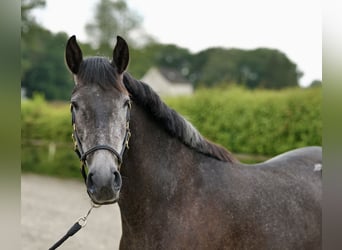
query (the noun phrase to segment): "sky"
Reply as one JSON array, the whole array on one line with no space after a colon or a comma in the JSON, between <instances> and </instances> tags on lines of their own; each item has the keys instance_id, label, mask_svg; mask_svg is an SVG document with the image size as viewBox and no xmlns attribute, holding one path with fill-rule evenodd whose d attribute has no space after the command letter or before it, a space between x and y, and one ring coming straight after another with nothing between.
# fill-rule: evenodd
<instances>
[{"instance_id":1,"label":"sky","mask_svg":"<svg viewBox=\"0 0 342 250\"><path fill-rule=\"evenodd\" d=\"M300 80L300 86L307 86L314 80L322 80L322 25L321 0L242 0L200 0L125 0L130 8L141 16L143 29L161 43L172 44L188 49L194 53L212 47L251 49L263 47L277 49L286 54L289 59L295 63L304 75ZM100 0L46 0L45 8L35 10L33 13L40 24L54 32L63 31L70 35L75 34L78 40L88 42L84 26L93 19L95 6Z\"/></svg>"}]
</instances>

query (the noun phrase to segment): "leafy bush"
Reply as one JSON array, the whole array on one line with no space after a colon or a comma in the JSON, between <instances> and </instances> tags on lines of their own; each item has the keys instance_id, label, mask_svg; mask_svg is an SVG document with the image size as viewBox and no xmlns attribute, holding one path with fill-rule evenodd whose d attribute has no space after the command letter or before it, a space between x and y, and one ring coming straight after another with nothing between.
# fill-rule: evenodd
<instances>
[{"instance_id":1,"label":"leafy bush","mask_svg":"<svg viewBox=\"0 0 342 250\"><path fill-rule=\"evenodd\" d=\"M204 89L197 91L195 95L190 97L172 98L167 99L167 103L176 110L182 114L207 138L224 146L233 152L255 154L267 155L271 156L295 148L312 145L321 145L322 126L321 103L321 88L302 89L296 88L279 91L261 90L252 91L236 87L232 88L212 89L213 90Z\"/></svg>"},{"instance_id":2,"label":"leafy bush","mask_svg":"<svg viewBox=\"0 0 342 250\"><path fill-rule=\"evenodd\" d=\"M71 138L71 131L72 131L69 107L67 104L57 105L47 104L42 96L35 95L33 100L23 101L21 105L21 130L22 152L21 158L22 162L22 170L62 176L79 176L80 172L76 166L80 165L77 158L74 153Z\"/></svg>"},{"instance_id":3,"label":"leafy bush","mask_svg":"<svg viewBox=\"0 0 342 250\"><path fill-rule=\"evenodd\" d=\"M167 98L166 103L183 115L207 138L224 146L234 153L258 154L272 156L294 148L312 145L321 145L322 127L321 102L321 88L300 89L296 88L279 91L261 90L252 91L236 87L231 88L201 89L191 96L172 98ZM71 133L72 129L70 112L68 104L53 104L45 102L43 97L35 96L33 100L23 101L21 106L22 134L22 170L64 176L75 176L80 178L78 159L72 149Z\"/></svg>"}]
</instances>

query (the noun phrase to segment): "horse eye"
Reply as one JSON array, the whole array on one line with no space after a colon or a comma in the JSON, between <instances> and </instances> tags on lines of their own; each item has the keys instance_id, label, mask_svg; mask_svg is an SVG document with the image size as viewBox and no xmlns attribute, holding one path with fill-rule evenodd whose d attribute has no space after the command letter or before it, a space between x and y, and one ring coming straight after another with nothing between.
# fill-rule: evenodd
<instances>
[{"instance_id":1,"label":"horse eye","mask_svg":"<svg viewBox=\"0 0 342 250\"><path fill-rule=\"evenodd\" d=\"M129 105L130 99L126 99L123 105L124 107Z\"/></svg>"},{"instance_id":2,"label":"horse eye","mask_svg":"<svg viewBox=\"0 0 342 250\"><path fill-rule=\"evenodd\" d=\"M79 108L78 104L76 102L72 101L71 103L72 107L76 110Z\"/></svg>"}]
</instances>

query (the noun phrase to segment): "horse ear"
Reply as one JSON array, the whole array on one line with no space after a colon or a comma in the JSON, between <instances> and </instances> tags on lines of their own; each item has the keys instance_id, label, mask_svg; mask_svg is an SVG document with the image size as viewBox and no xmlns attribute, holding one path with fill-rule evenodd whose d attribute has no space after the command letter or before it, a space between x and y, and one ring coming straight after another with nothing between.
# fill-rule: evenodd
<instances>
[{"instance_id":1,"label":"horse ear","mask_svg":"<svg viewBox=\"0 0 342 250\"><path fill-rule=\"evenodd\" d=\"M69 69L72 73L77 74L79 70L79 67L83 59L82 52L78 44L77 43L75 35L72 35L67 42L65 54L66 61Z\"/></svg>"},{"instance_id":2,"label":"horse ear","mask_svg":"<svg viewBox=\"0 0 342 250\"><path fill-rule=\"evenodd\" d=\"M113 51L113 59L111 63L112 65L117 67L119 75L120 74L121 74L126 70L129 60L129 51L128 46L126 42L122 37L118 36L117 37L117 42L115 47Z\"/></svg>"}]
</instances>

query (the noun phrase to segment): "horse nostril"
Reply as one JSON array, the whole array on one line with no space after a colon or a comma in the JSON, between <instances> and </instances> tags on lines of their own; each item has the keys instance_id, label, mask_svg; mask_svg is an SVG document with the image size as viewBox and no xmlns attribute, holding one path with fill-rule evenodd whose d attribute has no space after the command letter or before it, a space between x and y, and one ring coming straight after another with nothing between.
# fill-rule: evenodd
<instances>
[{"instance_id":1,"label":"horse nostril","mask_svg":"<svg viewBox=\"0 0 342 250\"><path fill-rule=\"evenodd\" d=\"M113 173L114 177L114 189L115 191L119 191L122 185L122 181L120 173L118 171L114 171Z\"/></svg>"},{"instance_id":2,"label":"horse nostril","mask_svg":"<svg viewBox=\"0 0 342 250\"><path fill-rule=\"evenodd\" d=\"M94 194L95 192L95 187L93 179L93 175L94 175L93 173L89 173L88 176L87 181L87 185L88 191L90 194Z\"/></svg>"}]
</instances>

